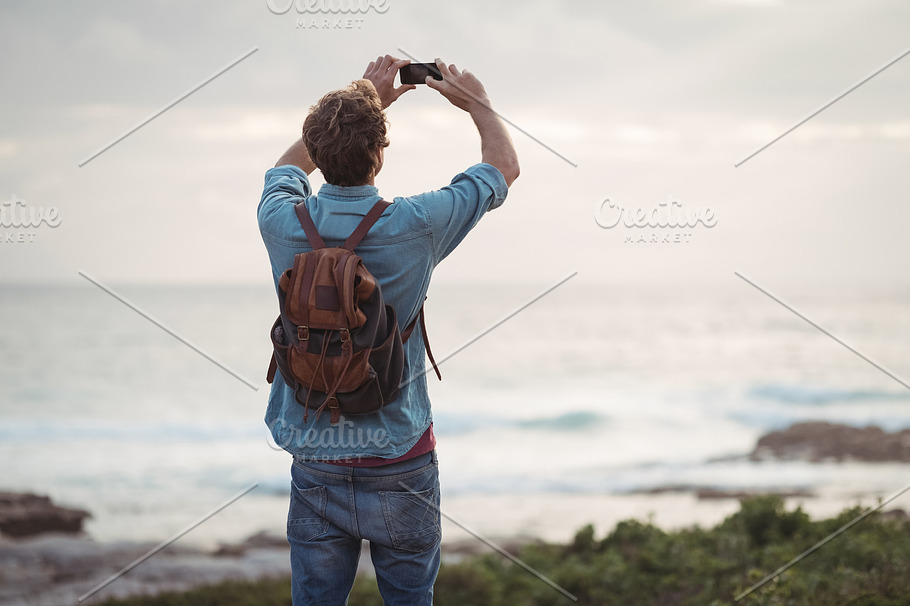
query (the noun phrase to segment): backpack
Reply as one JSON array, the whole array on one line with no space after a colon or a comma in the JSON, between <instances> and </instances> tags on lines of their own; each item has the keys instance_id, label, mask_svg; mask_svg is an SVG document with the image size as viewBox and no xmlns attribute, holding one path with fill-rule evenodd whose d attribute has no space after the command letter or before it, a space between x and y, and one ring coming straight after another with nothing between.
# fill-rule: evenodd
<instances>
[{"instance_id":1,"label":"backpack","mask_svg":"<svg viewBox=\"0 0 910 606\"><path fill-rule=\"evenodd\" d=\"M437 375L441 377L428 344L422 305L417 317L400 332L395 309L384 302L380 285L353 251L390 203L381 199L371 209L341 247L326 247L303 201L295 206L297 216L313 250L295 255L294 264L279 279L279 296L280 314L269 332L274 350L266 379L271 385L277 368L288 386L294 391L296 401L304 407L304 424L311 408L316 410L317 418L325 408L329 409L333 426L343 415L359 415L377 412L399 395L404 365L404 345L419 319L424 339L425 349Z\"/></svg>"}]
</instances>

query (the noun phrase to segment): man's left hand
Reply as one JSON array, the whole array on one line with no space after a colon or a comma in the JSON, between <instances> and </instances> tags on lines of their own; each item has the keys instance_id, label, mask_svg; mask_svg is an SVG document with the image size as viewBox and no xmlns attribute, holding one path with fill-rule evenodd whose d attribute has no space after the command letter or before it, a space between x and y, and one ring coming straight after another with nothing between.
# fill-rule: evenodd
<instances>
[{"instance_id":1,"label":"man's left hand","mask_svg":"<svg viewBox=\"0 0 910 606\"><path fill-rule=\"evenodd\" d=\"M367 67L363 77L373 83L381 100L383 108L387 108L404 93L417 87L412 84L406 84L395 88L394 83L396 74L400 68L410 63L410 59L398 59L388 54L383 57L378 57L376 61L371 61Z\"/></svg>"}]
</instances>

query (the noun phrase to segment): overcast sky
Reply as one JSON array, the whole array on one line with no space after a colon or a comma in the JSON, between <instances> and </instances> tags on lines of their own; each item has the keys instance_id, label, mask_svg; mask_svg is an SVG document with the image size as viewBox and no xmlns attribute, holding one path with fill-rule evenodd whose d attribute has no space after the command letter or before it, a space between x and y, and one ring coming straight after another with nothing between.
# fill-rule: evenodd
<instances>
[{"instance_id":1,"label":"overcast sky","mask_svg":"<svg viewBox=\"0 0 910 606\"><path fill-rule=\"evenodd\" d=\"M78 269L112 284L199 281L268 283L269 267L254 217L264 173L297 136L308 106L326 92L361 76L369 60L401 49L426 62L437 56L473 72L483 81L497 110L520 129L511 128L523 169L503 208L489 215L438 272L437 280L521 280L549 284L575 270L584 281L666 284L730 281L737 270L767 285L831 283L845 287L910 287L910 172L910 56L897 63L740 167L738 162L838 94L910 47L910 4L903 0L868 2L836 0L676 0L616 2L386 0L387 11L352 15L351 29L334 29L335 17L295 11L275 15L264 0L145 2L3 2L0 6L0 106L0 201L16 195L31 208L57 208L61 225L27 230L0 225L0 278L5 284L21 281L79 282ZM386 198L438 188L480 158L479 140L468 117L425 86L402 97L389 111L391 146L377 184ZM682 229L597 226L594 209L607 198L632 212L675 199L686 210L715 213L716 225ZM81 168L77 164L253 48L258 51ZM8 242L22 232L35 241ZM331 29L310 28L327 18Z\"/></svg>"}]
</instances>

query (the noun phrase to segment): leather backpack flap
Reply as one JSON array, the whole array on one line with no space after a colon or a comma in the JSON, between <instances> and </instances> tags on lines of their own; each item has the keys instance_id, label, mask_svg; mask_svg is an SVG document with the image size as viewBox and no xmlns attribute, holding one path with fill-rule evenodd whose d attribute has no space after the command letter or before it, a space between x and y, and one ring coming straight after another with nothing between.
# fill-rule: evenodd
<instances>
[{"instance_id":1,"label":"leather backpack flap","mask_svg":"<svg viewBox=\"0 0 910 606\"><path fill-rule=\"evenodd\" d=\"M352 295L350 300L353 302L354 308L348 313L353 313L357 327L363 326L367 321L367 314L364 310L365 307L369 307L379 293L377 281L364 265L360 257L356 257L358 262L354 270L354 278L352 284Z\"/></svg>"},{"instance_id":2,"label":"leather backpack flap","mask_svg":"<svg viewBox=\"0 0 910 606\"><path fill-rule=\"evenodd\" d=\"M288 286L285 310L289 319L297 325L313 329L328 330L353 329L363 323L366 317L358 313L353 303L355 271L361 259L343 248L327 248L297 255Z\"/></svg>"},{"instance_id":3,"label":"leather backpack flap","mask_svg":"<svg viewBox=\"0 0 910 606\"><path fill-rule=\"evenodd\" d=\"M374 329L361 307L360 295L376 293L375 280L363 266L361 259L351 251L341 248L326 248L298 255L289 281L286 313L291 321L307 329L298 331L299 347L289 350L288 363L293 373L309 388L323 392L333 390L343 393L354 391L371 377L369 362ZM351 341L345 346L345 340Z\"/></svg>"},{"instance_id":4,"label":"leather backpack flap","mask_svg":"<svg viewBox=\"0 0 910 606\"><path fill-rule=\"evenodd\" d=\"M309 287L305 292L301 290L301 286L308 280L312 280L312 276L316 259L309 257L310 253L302 253L295 256L293 267L285 272L282 276L279 285L285 296L282 311L289 321L297 327L308 327L310 323L307 302Z\"/></svg>"}]
</instances>

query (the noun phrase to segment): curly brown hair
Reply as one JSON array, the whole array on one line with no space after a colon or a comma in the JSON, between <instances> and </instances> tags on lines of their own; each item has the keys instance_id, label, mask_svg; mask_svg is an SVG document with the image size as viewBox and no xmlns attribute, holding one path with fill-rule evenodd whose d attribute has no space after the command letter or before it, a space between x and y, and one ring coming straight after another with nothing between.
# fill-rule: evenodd
<instances>
[{"instance_id":1,"label":"curly brown hair","mask_svg":"<svg viewBox=\"0 0 910 606\"><path fill-rule=\"evenodd\" d=\"M377 151L388 146L386 119L379 96L373 84L368 80L362 79L353 82L350 86L326 94L312 107L303 125L303 139L311 159L322 173L327 183L342 186L366 185L382 165Z\"/></svg>"}]
</instances>

